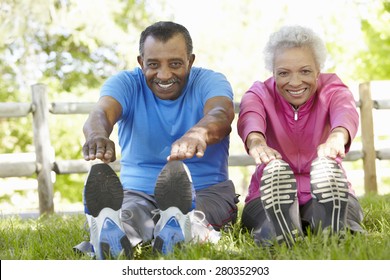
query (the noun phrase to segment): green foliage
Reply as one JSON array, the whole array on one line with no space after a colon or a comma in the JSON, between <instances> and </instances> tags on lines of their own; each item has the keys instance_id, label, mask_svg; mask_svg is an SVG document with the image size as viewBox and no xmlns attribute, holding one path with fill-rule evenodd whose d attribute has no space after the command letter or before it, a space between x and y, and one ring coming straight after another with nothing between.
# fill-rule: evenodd
<instances>
[{"instance_id":1,"label":"green foliage","mask_svg":"<svg viewBox=\"0 0 390 280\"><path fill-rule=\"evenodd\" d=\"M29 152L33 151L33 146L32 139L33 135L32 124L32 117L27 117L25 118L11 119L6 121L0 119L0 153L14 153ZM32 129L25 129L27 127Z\"/></svg>"},{"instance_id":2,"label":"green foliage","mask_svg":"<svg viewBox=\"0 0 390 280\"><path fill-rule=\"evenodd\" d=\"M373 195L363 197L360 201L364 211L365 217L363 221L367 234L355 234L347 233L342 237L310 234L302 240L298 241L294 247L290 249L285 245L279 245L275 243L273 247L263 248L255 245L250 233L241 229L239 222L230 229L222 233L222 237L218 244L186 244L176 248L172 254L164 256L153 253L150 243L134 248L134 258L141 260L165 259L190 260L210 259L215 260L386 260L390 259L390 202L390 195L382 196ZM14 217L0 219L0 259L32 260L39 259L55 259L84 260L89 259L89 256L76 254L72 249L76 244L89 239L88 233L84 229L85 215L54 215L50 216L44 216L38 219L22 219Z\"/></svg>"},{"instance_id":3,"label":"green foliage","mask_svg":"<svg viewBox=\"0 0 390 280\"><path fill-rule=\"evenodd\" d=\"M51 88L50 92L56 91L77 93L80 86L91 88L98 88L104 80L119 69L128 67L126 57L129 51L125 51L126 46L135 41L137 37L130 37L129 32L137 34L138 39L138 31L150 16L145 7L144 1L98 1L86 0L81 2L76 0L62 1L27 0L23 1L6 1L2 2L0 8L0 17L2 30L0 34L0 67L0 80L3 81L1 91L3 96L0 101L4 101L4 92L14 93L18 89L26 89L30 83L40 82L49 83L53 79L59 81L58 87Z\"/></svg>"},{"instance_id":4,"label":"green foliage","mask_svg":"<svg viewBox=\"0 0 390 280\"><path fill-rule=\"evenodd\" d=\"M98 97L98 90L105 79L117 71L131 66L130 60L135 61L138 50L131 47L137 41L141 29L143 29L152 18L143 1L135 1L109 0L105 1L83 0L56 1L38 0L5 0L0 2L0 102L31 102L31 85L39 82L48 85L48 102L75 101L96 101ZM87 116L50 116L50 139L57 159L80 159L83 141L82 126ZM33 139L33 134L31 117L24 118L0 120L0 153L34 152ZM76 174L57 176L55 191L59 191L62 197L72 202L80 199L83 176Z\"/></svg>"},{"instance_id":5,"label":"green foliage","mask_svg":"<svg viewBox=\"0 0 390 280\"><path fill-rule=\"evenodd\" d=\"M390 2L386 1L382 1L382 8L379 8L377 12L370 17L361 21L361 27L365 37L366 49L357 54L357 58L358 66L356 70L358 74L364 81L377 80L385 80L390 78L390 31L387 24L390 22Z\"/></svg>"},{"instance_id":6,"label":"green foliage","mask_svg":"<svg viewBox=\"0 0 390 280\"><path fill-rule=\"evenodd\" d=\"M146 28L150 23L148 19L152 16L147 12L146 1L130 0L126 1L121 1L121 6L119 10L114 13L114 20L117 25L123 30L127 32L127 31L132 28L128 25L134 25L137 29L142 30Z\"/></svg>"},{"instance_id":7,"label":"green foliage","mask_svg":"<svg viewBox=\"0 0 390 280\"><path fill-rule=\"evenodd\" d=\"M84 115L55 115L50 118L51 143L57 160L82 159L82 148L84 137L82 131L82 126L88 116ZM54 191L61 194L61 198L66 202L67 201L72 203L81 201L82 197L82 192L86 174L70 174L66 175L57 175L55 184L54 185Z\"/></svg>"},{"instance_id":8,"label":"green foliage","mask_svg":"<svg viewBox=\"0 0 390 280\"><path fill-rule=\"evenodd\" d=\"M390 19L389 8L389 1L385 0L372 0L370 1L341 1L329 2L329 7L334 8L331 14L320 17L321 27L329 54L326 66L324 70L328 72L335 72L348 84L373 80L390 80L389 53L390 44L388 23Z\"/></svg>"}]
</instances>

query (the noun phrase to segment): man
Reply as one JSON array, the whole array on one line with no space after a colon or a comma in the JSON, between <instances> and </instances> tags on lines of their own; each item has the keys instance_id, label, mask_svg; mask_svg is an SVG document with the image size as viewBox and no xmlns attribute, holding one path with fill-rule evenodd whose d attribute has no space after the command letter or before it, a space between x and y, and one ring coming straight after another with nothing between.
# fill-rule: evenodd
<instances>
[{"instance_id":1,"label":"man","mask_svg":"<svg viewBox=\"0 0 390 280\"><path fill-rule=\"evenodd\" d=\"M184 26L171 22L157 22L144 30L140 38L138 62L140 66L132 71L123 71L108 79L101 89L101 96L84 125L85 143L82 151L86 160L100 159L103 163L92 166L85 185L84 196L91 235L91 242L97 258L116 257L123 253L131 257L133 247L140 243L153 240L154 250L168 254L176 243L194 240L218 239L216 232L226 225L235 222L237 215L237 198L233 184L228 178L228 153L231 124L234 118L233 95L230 84L222 74L192 66L195 59L190 34ZM116 160L115 144L108 138L117 122L119 142L121 148L121 167L120 180L107 164Z\"/></svg>"}]
</instances>

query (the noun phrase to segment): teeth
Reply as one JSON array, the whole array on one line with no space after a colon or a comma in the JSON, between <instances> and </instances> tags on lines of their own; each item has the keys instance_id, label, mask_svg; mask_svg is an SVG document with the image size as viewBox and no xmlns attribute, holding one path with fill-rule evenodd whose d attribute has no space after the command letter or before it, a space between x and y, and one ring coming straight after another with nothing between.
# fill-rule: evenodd
<instances>
[{"instance_id":1,"label":"teeth","mask_svg":"<svg viewBox=\"0 0 390 280\"><path fill-rule=\"evenodd\" d=\"M173 85L173 83L167 84L163 84L159 83L158 85L163 88L166 89Z\"/></svg>"},{"instance_id":2,"label":"teeth","mask_svg":"<svg viewBox=\"0 0 390 280\"><path fill-rule=\"evenodd\" d=\"M288 90L289 93L293 95L297 95L301 94L306 90L304 89L303 89L299 91L294 91Z\"/></svg>"}]
</instances>

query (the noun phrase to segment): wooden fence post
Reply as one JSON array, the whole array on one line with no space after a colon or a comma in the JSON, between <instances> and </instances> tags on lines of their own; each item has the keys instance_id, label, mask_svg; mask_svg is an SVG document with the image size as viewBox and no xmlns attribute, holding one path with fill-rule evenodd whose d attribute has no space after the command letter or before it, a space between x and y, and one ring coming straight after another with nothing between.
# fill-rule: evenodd
<instances>
[{"instance_id":1,"label":"wooden fence post","mask_svg":"<svg viewBox=\"0 0 390 280\"><path fill-rule=\"evenodd\" d=\"M364 179L364 183L365 193L377 193L376 161L376 154L374 142L373 112L373 102L371 97L370 82L359 84L359 96L361 104L360 108L361 120L361 133L362 141L363 157Z\"/></svg>"},{"instance_id":2,"label":"wooden fence post","mask_svg":"<svg viewBox=\"0 0 390 280\"><path fill-rule=\"evenodd\" d=\"M47 102L47 89L45 85L41 84L32 85L32 101L34 110L33 113L33 127L34 141L36 157L38 181L39 209L41 214L50 214L54 212L53 191L53 183L51 177L52 168L51 155L51 147L49 130L48 117L49 112Z\"/></svg>"}]
</instances>

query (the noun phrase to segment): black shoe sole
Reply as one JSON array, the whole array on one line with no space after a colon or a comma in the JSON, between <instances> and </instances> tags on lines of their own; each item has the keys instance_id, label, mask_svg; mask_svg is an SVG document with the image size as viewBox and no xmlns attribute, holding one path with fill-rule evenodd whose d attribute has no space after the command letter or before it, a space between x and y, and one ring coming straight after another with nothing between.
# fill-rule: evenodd
<instances>
[{"instance_id":1,"label":"black shoe sole","mask_svg":"<svg viewBox=\"0 0 390 280\"><path fill-rule=\"evenodd\" d=\"M188 212L192 210L192 183L184 167L183 162L179 161L172 161L167 163L161 171L157 179L154 192L155 199L160 210L164 211L168 208L174 206L180 209L183 214L187 214Z\"/></svg>"},{"instance_id":2,"label":"black shoe sole","mask_svg":"<svg viewBox=\"0 0 390 280\"><path fill-rule=\"evenodd\" d=\"M290 215L297 215L296 220L300 219L299 217L297 197L297 190L295 177L291 169L287 163L281 160L273 160L264 168L260 186L261 200L262 202L268 217L273 224L275 229L277 241L280 243L285 241L289 247L295 242L297 236L301 235L300 222L299 225L295 225ZM297 208L296 211L292 211L292 209L294 202Z\"/></svg>"},{"instance_id":3,"label":"black shoe sole","mask_svg":"<svg viewBox=\"0 0 390 280\"><path fill-rule=\"evenodd\" d=\"M92 166L87 179L85 186L85 199L87 208L89 212L93 217L97 217L103 208L110 208L116 211L120 209L122 205L124 195L123 194L123 188L118 177L112 168L106 164L102 163L100 164L96 164Z\"/></svg>"},{"instance_id":4,"label":"black shoe sole","mask_svg":"<svg viewBox=\"0 0 390 280\"><path fill-rule=\"evenodd\" d=\"M311 181L311 189L312 193L316 198L320 204L324 206L325 214L321 222L322 229L331 227L334 232L337 232L341 230L345 227L348 198L348 184L345 175L338 165L336 161L321 156L312 162L310 175Z\"/></svg>"}]
</instances>

